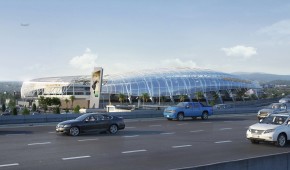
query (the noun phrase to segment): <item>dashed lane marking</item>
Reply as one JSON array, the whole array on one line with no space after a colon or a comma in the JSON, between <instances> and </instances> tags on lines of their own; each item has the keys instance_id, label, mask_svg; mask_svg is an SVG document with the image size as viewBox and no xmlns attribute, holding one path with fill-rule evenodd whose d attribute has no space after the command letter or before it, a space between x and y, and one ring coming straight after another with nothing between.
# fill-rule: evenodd
<instances>
[{"instance_id":1,"label":"dashed lane marking","mask_svg":"<svg viewBox=\"0 0 290 170\"><path fill-rule=\"evenodd\" d=\"M17 166L20 164L18 163L14 163L10 164L4 164L0 165L0 167L4 167Z\"/></svg>"},{"instance_id":2,"label":"dashed lane marking","mask_svg":"<svg viewBox=\"0 0 290 170\"><path fill-rule=\"evenodd\" d=\"M220 128L219 130L223 131L224 130L231 130L233 128Z\"/></svg>"},{"instance_id":3,"label":"dashed lane marking","mask_svg":"<svg viewBox=\"0 0 290 170\"><path fill-rule=\"evenodd\" d=\"M62 158L62 160L71 160L78 159L89 158L92 156L80 156L76 157L72 157Z\"/></svg>"},{"instance_id":4,"label":"dashed lane marking","mask_svg":"<svg viewBox=\"0 0 290 170\"><path fill-rule=\"evenodd\" d=\"M144 149L141 150L137 150L127 151L121 152L125 154L131 153L142 152L148 151Z\"/></svg>"},{"instance_id":5,"label":"dashed lane marking","mask_svg":"<svg viewBox=\"0 0 290 170\"><path fill-rule=\"evenodd\" d=\"M203 132L205 130L192 130L194 131L189 131L192 133Z\"/></svg>"},{"instance_id":6,"label":"dashed lane marking","mask_svg":"<svg viewBox=\"0 0 290 170\"><path fill-rule=\"evenodd\" d=\"M149 125L149 127L159 127L163 125L161 125Z\"/></svg>"},{"instance_id":7,"label":"dashed lane marking","mask_svg":"<svg viewBox=\"0 0 290 170\"><path fill-rule=\"evenodd\" d=\"M128 136L124 136L122 137L128 138L137 137L141 135L126 135Z\"/></svg>"},{"instance_id":8,"label":"dashed lane marking","mask_svg":"<svg viewBox=\"0 0 290 170\"><path fill-rule=\"evenodd\" d=\"M39 145L51 144L51 142L43 142L41 143L32 143L28 144L28 146Z\"/></svg>"},{"instance_id":9,"label":"dashed lane marking","mask_svg":"<svg viewBox=\"0 0 290 170\"><path fill-rule=\"evenodd\" d=\"M167 132L163 133L159 133L162 135L171 135L176 133L174 132Z\"/></svg>"},{"instance_id":10,"label":"dashed lane marking","mask_svg":"<svg viewBox=\"0 0 290 170\"><path fill-rule=\"evenodd\" d=\"M100 139L97 138L94 138L90 139L84 139L78 140L79 142L90 141L96 141Z\"/></svg>"},{"instance_id":11,"label":"dashed lane marking","mask_svg":"<svg viewBox=\"0 0 290 170\"><path fill-rule=\"evenodd\" d=\"M224 143L229 143L233 141L228 140L226 141L221 141L213 142L217 144Z\"/></svg>"},{"instance_id":12,"label":"dashed lane marking","mask_svg":"<svg viewBox=\"0 0 290 170\"><path fill-rule=\"evenodd\" d=\"M177 146L172 146L172 148L178 148L191 147L193 145L181 145Z\"/></svg>"}]
</instances>

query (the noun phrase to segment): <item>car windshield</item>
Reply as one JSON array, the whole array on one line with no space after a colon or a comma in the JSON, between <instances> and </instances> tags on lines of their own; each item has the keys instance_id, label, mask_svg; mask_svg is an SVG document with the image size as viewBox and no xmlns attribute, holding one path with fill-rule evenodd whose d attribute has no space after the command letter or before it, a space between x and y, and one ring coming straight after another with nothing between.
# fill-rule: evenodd
<instances>
[{"instance_id":1,"label":"car windshield","mask_svg":"<svg viewBox=\"0 0 290 170\"><path fill-rule=\"evenodd\" d=\"M267 107L267 108L272 109L277 109L281 107L281 104L280 104L274 103L276 104L271 104L268 106Z\"/></svg>"},{"instance_id":2,"label":"car windshield","mask_svg":"<svg viewBox=\"0 0 290 170\"><path fill-rule=\"evenodd\" d=\"M185 107L186 103L181 102L176 105L179 107Z\"/></svg>"},{"instance_id":3,"label":"car windshield","mask_svg":"<svg viewBox=\"0 0 290 170\"><path fill-rule=\"evenodd\" d=\"M83 114L85 115L82 115L76 118L75 120L77 120L81 121L86 120L84 119L88 117L88 114Z\"/></svg>"},{"instance_id":4,"label":"car windshield","mask_svg":"<svg viewBox=\"0 0 290 170\"><path fill-rule=\"evenodd\" d=\"M280 125L284 123L286 121L287 117L285 116L271 116L267 117L261 120L260 123L271 124Z\"/></svg>"}]
</instances>

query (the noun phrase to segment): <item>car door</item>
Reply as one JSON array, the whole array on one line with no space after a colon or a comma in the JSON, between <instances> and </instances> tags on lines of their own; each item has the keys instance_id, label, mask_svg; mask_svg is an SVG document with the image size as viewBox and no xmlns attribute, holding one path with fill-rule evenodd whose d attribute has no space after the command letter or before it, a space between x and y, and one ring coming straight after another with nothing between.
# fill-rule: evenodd
<instances>
[{"instance_id":1,"label":"car door","mask_svg":"<svg viewBox=\"0 0 290 170\"><path fill-rule=\"evenodd\" d=\"M98 127L98 124L96 119L94 115L89 115L84 121L84 123L82 129L84 132L91 132L95 131Z\"/></svg>"},{"instance_id":2,"label":"car door","mask_svg":"<svg viewBox=\"0 0 290 170\"><path fill-rule=\"evenodd\" d=\"M187 116L188 117L193 115L193 104L191 103L187 103L185 106L184 112L185 116Z\"/></svg>"},{"instance_id":3,"label":"car door","mask_svg":"<svg viewBox=\"0 0 290 170\"><path fill-rule=\"evenodd\" d=\"M104 119L106 118L102 115L94 115L94 116L96 120L96 131L104 131L108 129L109 125L109 121L108 119Z\"/></svg>"},{"instance_id":4,"label":"car door","mask_svg":"<svg viewBox=\"0 0 290 170\"><path fill-rule=\"evenodd\" d=\"M194 116L201 116L201 107L199 103L194 103L193 106L193 110Z\"/></svg>"}]
</instances>

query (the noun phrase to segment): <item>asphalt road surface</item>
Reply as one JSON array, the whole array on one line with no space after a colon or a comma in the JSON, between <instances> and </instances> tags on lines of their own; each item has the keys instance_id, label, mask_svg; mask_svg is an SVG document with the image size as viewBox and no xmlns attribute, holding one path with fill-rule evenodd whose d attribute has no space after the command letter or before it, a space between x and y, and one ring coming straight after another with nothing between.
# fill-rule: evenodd
<instances>
[{"instance_id":1,"label":"asphalt road surface","mask_svg":"<svg viewBox=\"0 0 290 170\"><path fill-rule=\"evenodd\" d=\"M60 135L55 133L55 124L37 125L30 125L0 126L0 169L7 169L52 170L50 169L59 170L73 169L112 170L169 170L178 169L222 162L268 155L278 153L288 152L290 149L290 144L284 148L277 147L272 144L252 144L245 137L248 126L257 122L256 114L241 114L237 115L216 115L211 117L207 120L198 119L194 120L188 119L184 121L169 121L163 118L126 120L126 128L114 135L108 134L86 134L75 137Z\"/></svg>"}]
</instances>

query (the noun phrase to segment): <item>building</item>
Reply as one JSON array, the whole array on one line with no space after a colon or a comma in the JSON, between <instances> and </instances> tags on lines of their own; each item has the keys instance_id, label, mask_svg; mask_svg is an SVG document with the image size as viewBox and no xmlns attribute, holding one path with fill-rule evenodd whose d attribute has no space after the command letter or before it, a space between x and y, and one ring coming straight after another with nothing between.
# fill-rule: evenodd
<instances>
[{"instance_id":1,"label":"building","mask_svg":"<svg viewBox=\"0 0 290 170\"><path fill-rule=\"evenodd\" d=\"M160 99L167 99L167 101L175 101L178 96L185 95L188 100L193 100L198 93L202 95L207 103L213 100L217 100L221 103L228 98L235 100L235 96L241 91L246 91L250 89L256 93L261 87L258 83L243 79L237 76L225 73L202 69L180 68L160 68L162 69L148 70L139 70L135 72L112 75L104 75L101 92L101 102L104 105L115 99L117 95L122 94L126 96L128 102L131 103L140 100L140 97L145 93L149 95L151 103L160 104ZM27 99L36 99L40 96L51 97L58 97L63 100L71 96L75 96L76 100L83 101L82 107L88 107L90 92L90 82L91 76L75 76L57 77L41 78L28 81L23 83L21 90L21 97ZM213 96L218 96L218 100L217 98Z\"/></svg>"}]
</instances>

